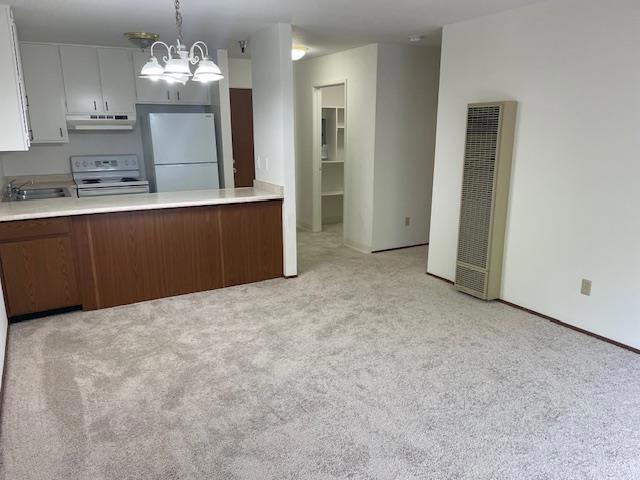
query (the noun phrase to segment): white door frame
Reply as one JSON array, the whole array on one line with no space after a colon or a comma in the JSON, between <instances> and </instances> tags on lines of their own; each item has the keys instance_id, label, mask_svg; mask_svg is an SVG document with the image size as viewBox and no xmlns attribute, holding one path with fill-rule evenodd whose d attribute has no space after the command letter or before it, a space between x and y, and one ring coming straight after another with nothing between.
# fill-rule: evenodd
<instances>
[{"instance_id":1,"label":"white door frame","mask_svg":"<svg viewBox=\"0 0 640 480\"><path fill-rule=\"evenodd\" d=\"M322 88L341 85L344 85L345 97L345 106L344 110L345 114L344 151L345 162L343 166L343 179L344 183L343 204L343 240L346 231L347 219L345 206L347 197L347 189L346 187L348 178L347 171L347 117L348 113L347 104L347 79L342 79L314 85L313 88L313 107L312 111L313 117L313 149L312 170L313 174L312 185L313 198L312 205L312 232L322 232L322 162L321 158L322 150L321 140L322 130Z\"/></svg>"}]
</instances>

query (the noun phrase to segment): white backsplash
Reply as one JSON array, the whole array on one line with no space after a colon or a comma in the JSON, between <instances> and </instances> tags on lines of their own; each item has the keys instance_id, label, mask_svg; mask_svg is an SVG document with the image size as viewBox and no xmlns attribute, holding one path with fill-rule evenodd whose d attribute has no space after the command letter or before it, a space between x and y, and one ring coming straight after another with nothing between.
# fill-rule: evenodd
<instances>
[{"instance_id":1,"label":"white backsplash","mask_svg":"<svg viewBox=\"0 0 640 480\"><path fill-rule=\"evenodd\" d=\"M11 177L25 175L70 174L69 157L73 155L114 154L137 154L142 165L143 161L142 144L140 130L137 125L133 132L69 133L69 144L47 145L33 145L28 152L0 152L0 174L5 177Z\"/></svg>"}]
</instances>

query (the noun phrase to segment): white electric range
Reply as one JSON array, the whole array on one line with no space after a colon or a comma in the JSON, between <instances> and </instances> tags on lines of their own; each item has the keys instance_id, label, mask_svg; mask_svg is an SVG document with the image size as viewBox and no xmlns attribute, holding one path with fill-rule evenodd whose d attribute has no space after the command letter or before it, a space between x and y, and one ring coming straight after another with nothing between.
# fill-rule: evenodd
<instances>
[{"instance_id":1,"label":"white electric range","mask_svg":"<svg viewBox=\"0 0 640 480\"><path fill-rule=\"evenodd\" d=\"M137 156L133 155L102 155L70 156L72 176L77 186L78 196L82 197L142 193L149 193L149 181L143 180Z\"/></svg>"}]
</instances>

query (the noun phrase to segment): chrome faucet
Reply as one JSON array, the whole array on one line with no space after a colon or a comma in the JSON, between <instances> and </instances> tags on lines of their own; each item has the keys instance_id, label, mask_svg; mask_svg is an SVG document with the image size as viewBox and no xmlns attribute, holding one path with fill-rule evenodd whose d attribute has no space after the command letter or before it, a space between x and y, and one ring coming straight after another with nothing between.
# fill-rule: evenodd
<instances>
[{"instance_id":1,"label":"chrome faucet","mask_svg":"<svg viewBox=\"0 0 640 480\"><path fill-rule=\"evenodd\" d=\"M12 178L7 184L6 189L6 196L9 201L13 201L17 200L20 194L22 188L27 185L32 185L36 182L32 179L30 179L26 182L18 186L15 186L14 183L16 180L16 178Z\"/></svg>"}]
</instances>

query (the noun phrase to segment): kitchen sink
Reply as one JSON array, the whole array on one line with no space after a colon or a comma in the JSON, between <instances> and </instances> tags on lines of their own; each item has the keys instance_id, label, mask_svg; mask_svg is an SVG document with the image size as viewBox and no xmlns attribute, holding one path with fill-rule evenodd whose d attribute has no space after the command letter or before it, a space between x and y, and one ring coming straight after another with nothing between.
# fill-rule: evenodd
<instances>
[{"instance_id":1,"label":"kitchen sink","mask_svg":"<svg viewBox=\"0 0 640 480\"><path fill-rule=\"evenodd\" d=\"M28 187L26 188L22 188L15 191L15 196L12 200L7 198L3 201L19 201L41 199L48 199L60 197L72 197L71 193L67 187L44 187L40 188L36 187Z\"/></svg>"}]
</instances>

